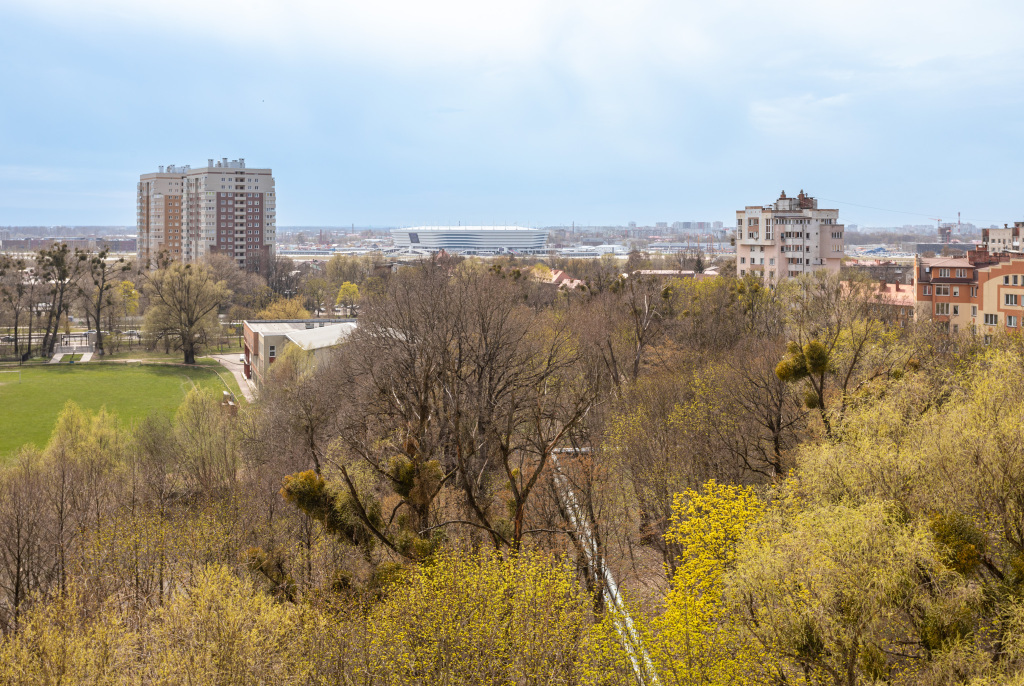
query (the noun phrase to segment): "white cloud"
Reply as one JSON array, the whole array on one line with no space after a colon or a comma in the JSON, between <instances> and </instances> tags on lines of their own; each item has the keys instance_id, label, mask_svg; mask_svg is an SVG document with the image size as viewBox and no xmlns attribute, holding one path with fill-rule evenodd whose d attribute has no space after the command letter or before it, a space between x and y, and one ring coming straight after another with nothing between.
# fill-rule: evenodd
<instances>
[{"instance_id":1,"label":"white cloud","mask_svg":"<svg viewBox=\"0 0 1024 686\"><path fill-rule=\"evenodd\" d=\"M1002 1L970 3L946 0L892 2L880 0L793 0L770 2L719 0L713 3L672 0L639 0L621 2L520 0L511 4L473 0L356 0L178 0L172 3L141 3L134 0L8 0L6 4L57 22L90 23L99 30L119 25L141 30L163 29L167 40L153 49L174 51L176 35L199 36L213 42L251 49L266 44L281 50L357 55L414 68L474 59L530 63L558 56L585 74L597 65L605 69L642 63L651 68L678 68L697 73L711 66L704 57L729 65L784 63L790 55L808 54L856 56L879 67L909 69L943 57L978 58L1016 49L1024 8L1020 3Z\"/></svg>"}]
</instances>

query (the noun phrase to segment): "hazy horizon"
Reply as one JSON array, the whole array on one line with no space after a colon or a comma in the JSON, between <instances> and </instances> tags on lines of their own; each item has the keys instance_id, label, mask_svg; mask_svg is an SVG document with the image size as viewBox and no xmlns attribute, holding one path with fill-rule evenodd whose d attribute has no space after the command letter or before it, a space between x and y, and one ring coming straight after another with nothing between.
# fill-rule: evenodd
<instances>
[{"instance_id":1,"label":"hazy horizon","mask_svg":"<svg viewBox=\"0 0 1024 686\"><path fill-rule=\"evenodd\" d=\"M734 210L803 190L840 211L841 222L883 226L935 223L928 218L998 225L1024 218L1020 164L1011 151L1019 147L1023 6L1011 2L790 3L523 3L502 7L468 2L339 4L316 0L292 2L139 4L122 0L73 3L66 0L9 0L0 7L0 34L7 58L0 62L6 106L0 113L0 225L133 225L137 176L168 164L200 166L210 157L244 157L250 167L272 167L277 181L279 225L564 224L596 225L732 219Z\"/></svg>"}]
</instances>

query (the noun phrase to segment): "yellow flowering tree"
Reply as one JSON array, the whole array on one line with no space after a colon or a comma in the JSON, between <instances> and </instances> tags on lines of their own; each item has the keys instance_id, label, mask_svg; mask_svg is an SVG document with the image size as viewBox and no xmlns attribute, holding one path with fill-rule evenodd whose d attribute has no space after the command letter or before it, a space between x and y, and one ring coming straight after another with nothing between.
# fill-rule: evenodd
<instances>
[{"instance_id":1,"label":"yellow flowering tree","mask_svg":"<svg viewBox=\"0 0 1024 686\"><path fill-rule=\"evenodd\" d=\"M700 492L689 490L675 496L671 523L665 538L682 549L667 597L664 613L651 623L650 656L662 682L668 684L742 684L759 682L759 663L763 660L759 648L744 636L740 625L730 614L729 606L724 600L725 575L736 565L738 545L748 530L765 512L764 505L752 488L718 483L712 480L704 484Z\"/></svg>"},{"instance_id":2,"label":"yellow flowering tree","mask_svg":"<svg viewBox=\"0 0 1024 686\"><path fill-rule=\"evenodd\" d=\"M537 553L524 552L502 556L446 552L437 555L431 563L418 566L405 579L389 587L383 602L374 609L369 619L373 677L389 684L470 684L573 683L588 619L588 603L571 568L562 562Z\"/></svg>"}]
</instances>

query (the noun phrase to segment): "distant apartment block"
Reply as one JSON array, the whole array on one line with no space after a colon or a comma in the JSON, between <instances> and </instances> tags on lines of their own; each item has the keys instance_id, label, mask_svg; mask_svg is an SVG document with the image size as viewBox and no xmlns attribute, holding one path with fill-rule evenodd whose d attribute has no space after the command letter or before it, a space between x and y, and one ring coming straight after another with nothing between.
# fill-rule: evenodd
<instances>
[{"instance_id":1,"label":"distant apartment block","mask_svg":"<svg viewBox=\"0 0 1024 686\"><path fill-rule=\"evenodd\" d=\"M0 240L0 249L7 252L16 251L32 252L64 243L73 249L79 249L89 251L108 250L115 253L137 253L137 242L135 237L122 236L120 237L80 238L57 237L8 239Z\"/></svg>"},{"instance_id":2,"label":"distant apartment block","mask_svg":"<svg viewBox=\"0 0 1024 686\"><path fill-rule=\"evenodd\" d=\"M1005 252L1021 252L1021 234L1024 229L1024 222L1014 222L1014 226L1010 227L1005 223L1003 228L996 228L982 229L982 243L990 253Z\"/></svg>"},{"instance_id":3,"label":"distant apartment block","mask_svg":"<svg viewBox=\"0 0 1024 686\"><path fill-rule=\"evenodd\" d=\"M242 269L259 270L275 253L276 227L276 201L275 182L270 168L246 168L244 158L233 160L223 159L216 162L211 158L205 167L193 169L189 166L161 166L157 172L142 174L137 189L138 258L141 264L154 268L162 256L173 261L196 262L211 254L228 254Z\"/></svg>"},{"instance_id":4,"label":"distant apartment block","mask_svg":"<svg viewBox=\"0 0 1024 686\"><path fill-rule=\"evenodd\" d=\"M844 226L838 222L838 209L819 209L817 200L801 191L796 198L788 198L784 191L771 206L748 206L737 212L736 244L737 248L737 273L740 277L752 272L770 283L823 269L839 271L844 253Z\"/></svg>"}]
</instances>

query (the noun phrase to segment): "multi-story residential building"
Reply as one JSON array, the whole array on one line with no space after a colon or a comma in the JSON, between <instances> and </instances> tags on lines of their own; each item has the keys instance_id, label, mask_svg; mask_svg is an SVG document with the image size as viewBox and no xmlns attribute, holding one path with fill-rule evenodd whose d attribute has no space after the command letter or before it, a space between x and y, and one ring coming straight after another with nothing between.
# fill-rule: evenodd
<instances>
[{"instance_id":1,"label":"multi-story residential building","mask_svg":"<svg viewBox=\"0 0 1024 686\"><path fill-rule=\"evenodd\" d=\"M258 270L274 255L276 236L276 191L271 169L246 168L244 158L230 161L225 158L216 162L211 158L205 167L193 169L189 166L160 166L158 172L141 175L137 190L138 259L152 269L162 257L174 261L193 262L212 254L229 254L240 268Z\"/></svg>"},{"instance_id":2,"label":"multi-story residential building","mask_svg":"<svg viewBox=\"0 0 1024 686\"><path fill-rule=\"evenodd\" d=\"M844 226L838 222L838 209L819 209L817 200L801 191L796 198L788 198L783 190L778 200L769 206L748 206L737 212L736 244L737 248L737 274L742 277L748 273L757 274L770 283L823 269L838 271L844 254Z\"/></svg>"},{"instance_id":3,"label":"multi-story residential building","mask_svg":"<svg viewBox=\"0 0 1024 686\"><path fill-rule=\"evenodd\" d=\"M962 257L917 258L915 266L918 316L927 316L944 323L954 332L969 331L989 336L1001 331L1019 331L1024 313L1024 256L1005 252L991 253L984 245Z\"/></svg>"},{"instance_id":4,"label":"multi-story residential building","mask_svg":"<svg viewBox=\"0 0 1024 686\"><path fill-rule=\"evenodd\" d=\"M1002 229L994 228L986 229L982 229L982 243L990 253L1005 252L1021 252L1021 233L1024 228L1024 222L1015 222L1013 227L1009 227L1006 223Z\"/></svg>"}]
</instances>

